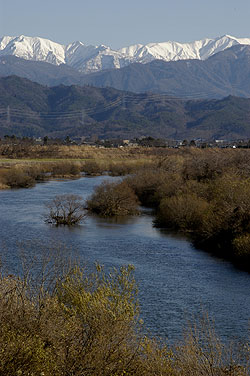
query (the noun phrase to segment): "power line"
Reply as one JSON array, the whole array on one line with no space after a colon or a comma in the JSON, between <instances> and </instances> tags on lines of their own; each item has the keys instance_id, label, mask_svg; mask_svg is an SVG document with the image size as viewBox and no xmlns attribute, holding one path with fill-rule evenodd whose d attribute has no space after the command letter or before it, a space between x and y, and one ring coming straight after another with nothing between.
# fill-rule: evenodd
<instances>
[{"instance_id":1,"label":"power line","mask_svg":"<svg viewBox=\"0 0 250 376\"><path fill-rule=\"evenodd\" d=\"M143 105L161 105L163 106L174 101L185 101L197 99L198 100L207 100L211 101L212 99L203 98L206 94L211 94L211 92L196 92L198 93L183 97L173 97L166 93L162 94L154 93L139 93L141 94L126 93L119 97L115 98L110 102L103 104L99 103L92 106L83 106L82 109L77 110L59 111L41 112L28 109L13 108L9 106L5 107L0 107L0 116L1 118L5 116L8 124L15 118L24 118L31 121L38 120L77 120L82 124L84 124L86 120L86 116L91 116L95 115L119 108L123 110L127 110L129 106L138 105L142 104Z\"/></svg>"}]
</instances>

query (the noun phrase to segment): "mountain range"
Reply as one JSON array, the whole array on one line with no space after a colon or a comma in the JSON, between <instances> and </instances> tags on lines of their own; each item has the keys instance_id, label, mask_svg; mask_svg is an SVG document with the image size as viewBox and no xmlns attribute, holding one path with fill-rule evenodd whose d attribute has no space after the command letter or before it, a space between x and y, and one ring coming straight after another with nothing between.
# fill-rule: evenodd
<instances>
[{"instance_id":1,"label":"mountain range","mask_svg":"<svg viewBox=\"0 0 250 376\"><path fill-rule=\"evenodd\" d=\"M0 78L0 137L14 134L18 136L41 137L46 135L52 137L87 137L95 135L101 138L131 138L143 136L164 137L175 139L193 138L214 139L219 138L227 139L250 138L250 99L230 96L220 100L184 100L163 95L146 93L138 94L122 91L112 88L97 88L89 86L80 87L75 85L67 86L61 85L53 87L44 86L16 76Z\"/></svg>"},{"instance_id":2,"label":"mountain range","mask_svg":"<svg viewBox=\"0 0 250 376\"><path fill-rule=\"evenodd\" d=\"M166 62L161 60L155 60L146 64L132 64L124 68L98 72L87 75L81 79L83 83L99 87L113 87L120 90L126 90L138 93L146 92L163 93L169 95L188 99L197 98L222 98L229 95L244 97L250 97L250 45L237 45L220 52L216 53L204 61L196 59L192 60L183 60Z\"/></svg>"},{"instance_id":3,"label":"mountain range","mask_svg":"<svg viewBox=\"0 0 250 376\"><path fill-rule=\"evenodd\" d=\"M140 63L145 64L154 60L171 61L194 59L205 60L216 53L238 44L250 45L250 38L236 38L230 35L226 35L212 39L206 39L195 41L191 43L182 43L169 41L160 43L138 44L126 47L116 50L104 45L97 46L87 45L79 41L67 45L63 45L43 38L35 37L30 37L22 35L13 37L7 36L0 38L0 56L6 56L11 55L28 60L45 62L56 65L64 64L84 73L89 73L107 69L120 68L124 67L132 63Z\"/></svg>"},{"instance_id":4,"label":"mountain range","mask_svg":"<svg viewBox=\"0 0 250 376\"><path fill-rule=\"evenodd\" d=\"M83 86L87 84L97 87L112 87L120 90L124 90L139 93L147 92L160 93L187 99L198 98L222 98L229 95L244 97L250 97L250 45L236 45L232 47L217 53L205 60L192 59L167 62L160 60L154 60L147 64L133 63L126 67L118 69L112 69L89 74L84 74L64 64L58 66L44 62L27 60L13 56L0 56L0 76L5 77L11 75L16 75L44 85L55 86L62 84L67 85L76 85Z\"/></svg>"},{"instance_id":5,"label":"mountain range","mask_svg":"<svg viewBox=\"0 0 250 376\"><path fill-rule=\"evenodd\" d=\"M45 39L21 36L17 37L4 37L0 39L0 97L0 136L15 134L19 136L41 137L46 135L52 137L87 137L96 135L100 138L131 138L143 136L162 137L181 139L201 138L206 139L222 138L227 139L250 138L250 51L250 38L235 38L227 35L219 38L209 39L183 44L175 42L155 43L127 47L116 51L106 46L87 46L80 42L75 42L66 46Z\"/></svg>"}]
</instances>

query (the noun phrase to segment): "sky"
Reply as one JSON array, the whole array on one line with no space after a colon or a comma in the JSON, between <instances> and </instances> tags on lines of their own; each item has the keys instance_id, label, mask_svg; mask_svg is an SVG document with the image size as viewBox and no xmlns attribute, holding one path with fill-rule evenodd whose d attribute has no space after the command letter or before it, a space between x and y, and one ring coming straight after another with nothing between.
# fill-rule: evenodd
<instances>
[{"instance_id":1,"label":"sky","mask_svg":"<svg viewBox=\"0 0 250 376\"><path fill-rule=\"evenodd\" d=\"M84 43L97 45L104 44L116 49L133 44L169 41L190 42L198 39L213 38L227 34L237 37L250 37L250 0L244 0L122 0L9 0L0 0L0 37L8 35L13 36L25 35L30 36L37 36L49 39L59 43L66 44L79 40Z\"/></svg>"}]
</instances>

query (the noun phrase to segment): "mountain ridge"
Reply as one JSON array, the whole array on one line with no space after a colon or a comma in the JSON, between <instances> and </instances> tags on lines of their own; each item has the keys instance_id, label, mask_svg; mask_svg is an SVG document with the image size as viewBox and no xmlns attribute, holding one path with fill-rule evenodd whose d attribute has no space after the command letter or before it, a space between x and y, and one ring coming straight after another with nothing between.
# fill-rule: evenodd
<instances>
[{"instance_id":1,"label":"mountain ridge","mask_svg":"<svg viewBox=\"0 0 250 376\"><path fill-rule=\"evenodd\" d=\"M84 73L94 72L114 68L118 69L129 65L132 63L140 63L145 64L155 60L172 61L194 59L205 60L216 53L224 50L238 44L246 44L250 45L250 38L238 38L228 35L212 39L208 38L188 43L172 42L172 41L156 43L140 44L133 45L116 50L104 45L95 46L91 45L87 45L79 41L64 45L39 37L30 37L22 35L17 37L5 36L0 39L0 56L4 56L11 55L29 60L47 62L56 65L65 64Z\"/></svg>"},{"instance_id":2,"label":"mountain ridge","mask_svg":"<svg viewBox=\"0 0 250 376\"><path fill-rule=\"evenodd\" d=\"M204 61L196 59L167 62L160 60L155 60L147 64L135 63L120 69L112 69L93 73L86 75L69 66L62 64L58 66L45 62L25 60L14 56L0 56L0 76L16 75L44 85L55 86L62 84L67 85L77 85L79 86L90 85L98 87L111 87L121 90L129 91L137 93L150 92L181 97L185 99L206 98L222 98L230 95L242 97L250 97L250 45L236 45L213 55Z\"/></svg>"},{"instance_id":3,"label":"mountain ridge","mask_svg":"<svg viewBox=\"0 0 250 376\"><path fill-rule=\"evenodd\" d=\"M221 138L228 139L250 138L250 99L230 96L220 100L184 100L163 95L154 95L149 93L139 94L121 91L111 88L97 88L89 86L81 87L74 85L68 86L62 85L50 88L16 76L0 78L0 137L14 134L18 136L39 137L47 136L64 138L68 135L72 137L90 137L94 135L100 138L121 138L125 139L144 136L161 137L173 139L192 139L196 138L209 139Z\"/></svg>"},{"instance_id":4,"label":"mountain ridge","mask_svg":"<svg viewBox=\"0 0 250 376\"><path fill-rule=\"evenodd\" d=\"M203 61L196 59L173 61L167 62L160 60L155 60L149 63L141 65L135 64L116 70L102 71L86 75L83 81L87 84L99 87L113 87L119 90L126 90L139 93L148 91L186 98L222 98L229 95L248 97L250 96L250 45L236 45L211 56L207 59Z\"/></svg>"}]
</instances>

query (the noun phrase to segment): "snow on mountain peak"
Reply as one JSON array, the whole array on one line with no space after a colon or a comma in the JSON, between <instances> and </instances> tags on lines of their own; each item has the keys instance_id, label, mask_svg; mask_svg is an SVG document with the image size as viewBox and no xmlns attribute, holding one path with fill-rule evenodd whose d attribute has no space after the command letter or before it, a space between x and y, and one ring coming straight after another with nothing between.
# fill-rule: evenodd
<instances>
[{"instance_id":1,"label":"snow on mountain peak","mask_svg":"<svg viewBox=\"0 0 250 376\"><path fill-rule=\"evenodd\" d=\"M5 36L1 38L0 39L0 51L4 49L12 39L17 38L15 37Z\"/></svg>"},{"instance_id":2,"label":"snow on mountain peak","mask_svg":"<svg viewBox=\"0 0 250 376\"><path fill-rule=\"evenodd\" d=\"M66 45L62 45L44 38L20 35L15 37L5 36L0 39L0 56L8 55L12 55L29 60L39 61L43 61L57 65L66 64L76 69L85 73L93 72L105 69L120 68L134 62L147 63L156 59L167 61L172 61L190 59L200 59L204 60L216 53L224 50L237 44L245 44L250 45L250 38L237 38L229 35L225 35L214 39L208 39L199 40L189 43L174 42L170 41L157 43L137 44L116 50L104 45L95 46L91 45L86 45L79 41Z\"/></svg>"},{"instance_id":3,"label":"snow on mountain peak","mask_svg":"<svg viewBox=\"0 0 250 376\"><path fill-rule=\"evenodd\" d=\"M54 64L58 65L64 62L65 58L64 47L57 43L51 41L47 39L36 37L29 37L22 35L17 37L6 37L10 40L1 39L1 43L3 40L3 44L0 44L0 55L14 55L28 60L41 61L45 61Z\"/></svg>"}]
</instances>

